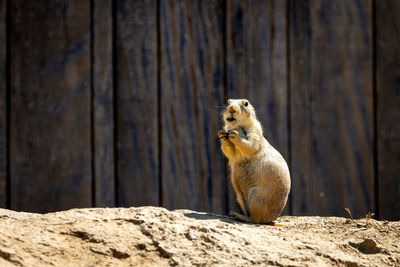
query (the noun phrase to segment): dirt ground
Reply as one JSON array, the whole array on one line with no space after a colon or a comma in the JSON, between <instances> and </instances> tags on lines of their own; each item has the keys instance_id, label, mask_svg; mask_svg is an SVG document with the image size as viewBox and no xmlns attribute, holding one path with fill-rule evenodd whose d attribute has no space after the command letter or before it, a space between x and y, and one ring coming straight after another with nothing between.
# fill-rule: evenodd
<instances>
[{"instance_id":1,"label":"dirt ground","mask_svg":"<svg viewBox=\"0 0 400 267\"><path fill-rule=\"evenodd\" d=\"M229 217L186 210L169 211L163 208L153 207L142 207L138 208L114 208L78 209L42 215L29 213L21 213L0 209L0 266L168 266L172 265L185 266L247 266L251 265L264 266L400 266L400 223L367 219L354 220L336 217L293 217L285 216L278 219L276 226L251 224L235 221Z\"/></svg>"}]
</instances>

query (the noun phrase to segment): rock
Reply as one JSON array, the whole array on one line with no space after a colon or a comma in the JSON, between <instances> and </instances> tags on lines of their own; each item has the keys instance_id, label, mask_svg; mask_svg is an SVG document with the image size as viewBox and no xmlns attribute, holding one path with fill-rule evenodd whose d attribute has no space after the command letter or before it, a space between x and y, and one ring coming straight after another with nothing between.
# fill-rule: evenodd
<instances>
[{"instance_id":1,"label":"rock","mask_svg":"<svg viewBox=\"0 0 400 267\"><path fill-rule=\"evenodd\" d=\"M123 248L122 249L120 248L112 247L114 248L110 248L113 257L120 259L128 258L130 256L128 252Z\"/></svg>"},{"instance_id":2,"label":"rock","mask_svg":"<svg viewBox=\"0 0 400 267\"><path fill-rule=\"evenodd\" d=\"M365 239L361 242L357 243L349 242L350 245L358 249L361 253L368 254L373 254L378 253L380 252L380 248L378 248L376 242L373 240L368 238L366 239Z\"/></svg>"},{"instance_id":3,"label":"rock","mask_svg":"<svg viewBox=\"0 0 400 267\"><path fill-rule=\"evenodd\" d=\"M244 237L242 244L245 245L249 245L250 243L249 239L245 238Z\"/></svg>"},{"instance_id":4,"label":"rock","mask_svg":"<svg viewBox=\"0 0 400 267\"><path fill-rule=\"evenodd\" d=\"M191 231L187 233L184 235L188 238L186 239L193 240L197 239L197 235Z\"/></svg>"},{"instance_id":5,"label":"rock","mask_svg":"<svg viewBox=\"0 0 400 267\"><path fill-rule=\"evenodd\" d=\"M352 266L400 266L399 244L400 240L400 225L396 222L382 222L371 219L368 228L356 226L365 224L365 220L352 220L336 217L301 217L285 216L278 219L275 225L261 225L238 222L227 216L185 210L169 211L163 208L153 207L141 207L137 208L102 208L78 209L46 214L23 213L0 209L0 266L166 266L176 265L181 266L201 265L206 266L246 266L253 265L302 266L329 266L333 265Z\"/></svg>"}]
</instances>

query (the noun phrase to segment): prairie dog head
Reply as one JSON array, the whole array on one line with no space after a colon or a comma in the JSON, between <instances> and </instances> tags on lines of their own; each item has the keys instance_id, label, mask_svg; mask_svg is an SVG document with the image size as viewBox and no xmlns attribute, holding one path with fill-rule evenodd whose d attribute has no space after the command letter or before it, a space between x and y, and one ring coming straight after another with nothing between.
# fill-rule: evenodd
<instances>
[{"instance_id":1,"label":"prairie dog head","mask_svg":"<svg viewBox=\"0 0 400 267\"><path fill-rule=\"evenodd\" d=\"M253 107L247 99L229 99L227 103L228 104L226 108L223 112L223 118L225 125L225 130L250 127L255 123L256 119L255 111Z\"/></svg>"}]
</instances>

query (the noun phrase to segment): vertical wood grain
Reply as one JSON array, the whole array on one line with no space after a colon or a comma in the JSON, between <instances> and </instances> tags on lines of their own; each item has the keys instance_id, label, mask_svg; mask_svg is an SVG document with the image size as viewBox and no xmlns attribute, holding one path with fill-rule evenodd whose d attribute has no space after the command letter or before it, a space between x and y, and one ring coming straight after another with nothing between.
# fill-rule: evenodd
<instances>
[{"instance_id":1,"label":"vertical wood grain","mask_svg":"<svg viewBox=\"0 0 400 267\"><path fill-rule=\"evenodd\" d=\"M288 84L287 61L287 38L286 34L287 28L287 13L286 1L268 1L256 0L252 1L234 0L227 2L227 25L226 30L227 62L226 66L228 98L247 98L255 108L257 116L263 126L265 138L280 152L287 161L289 160L288 133L288 101L287 88ZM231 206L235 206L233 192L230 187Z\"/></svg>"},{"instance_id":2,"label":"vertical wood grain","mask_svg":"<svg viewBox=\"0 0 400 267\"><path fill-rule=\"evenodd\" d=\"M218 108L223 102L223 2L218 0L210 1L160 1L161 63L161 95L162 167L162 174L163 206L173 209L178 208L187 208L196 210L222 212L226 210L225 193L225 169L224 160L219 148L217 132L222 127Z\"/></svg>"},{"instance_id":3,"label":"vertical wood grain","mask_svg":"<svg viewBox=\"0 0 400 267\"><path fill-rule=\"evenodd\" d=\"M116 5L117 18L116 37L117 86L116 90L117 118L117 157L119 206L159 205L159 155L158 130L157 69L157 0L135 1L123 1L117 0Z\"/></svg>"},{"instance_id":4,"label":"vertical wood grain","mask_svg":"<svg viewBox=\"0 0 400 267\"><path fill-rule=\"evenodd\" d=\"M400 220L400 112L400 27L400 19L399 15L400 9L400 2L393 0L385 0L383 1L376 1L376 57L377 71L376 75L377 81L377 144L378 168L377 172L379 208L379 215L380 219L394 220Z\"/></svg>"},{"instance_id":5,"label":"vertical wood grain","mask_svg":"<svg viewBox=\"0 0 400 267\"><path fill-rule=\"evenodd\" d=\"M289 33L290 45L289 53L290 57L290 100L291 112L290 116L291 130L291 155L292 193L292 209L293 215L316 215L316 200L315 177L311 132L312 111L311 80L311 33L310 0L302 1L290 0L289 13L290 29Z\"/></svg>"},{"instance_id":6,"label":"vertical wood grain","mask_svg":"<svg viewBox=\"0 0 400 267\"><path fill-rule=\"evenodd\" d=\"M108 0L92 0L92 86L93 116L92 121L93 125L92 142L93 148L94 178L94 201L93 205L99 207L111 207L115 205L114 164L114 124L113 120L114 116L113 109L113 62L112 53L113 49L112 18L112 1Z\"/></svg>"},{"instance_id":7,"label":"vertical wood grain","mask_svg":"<svg viewBox=\"0 0 400 267\"><path fill-rule=\"evenodd\" d=\"M293 58L293 66L301 67L305 64L311 64L311 76L299 77L302 72L293 75L291 91L295 105L292 105L292 132L299 134L292 137L294 175L297 197L298 203L294 203L295 213L302 213L324 215L346 215L345 208L349 208L355 216L364 216L367 212L375 209L374 183L373 128L372 55L372 8L371 1L324 1L311 0L310 5L310 26L311 50L307 52L309 44L293 37L303 51L296 51L303 59ZM307 201L312 201L310 208L304 207L301 198L311 193L315 196L307 197ZM308 100L299 94L306 92L294 89L309 87ZM295 4L299 12L305 12L303 6ZM301 116L301 124L293 122ZM311 114L303 110L310 106ZM291 32L294 34L304 34L307 32ZM311 151L311 163L307 160ZM302 131L301 127L305 127L306 135ZM299 146L306 146L299 151ZM298 167L302 163L308 165Z\"/></svg>"},{"instance_id":8,"label":"vertical wood grain","mask_svg":"<svg viewBox=\"0 0 400 267\"><path fill-rule=\"evenodd\" d=\"M48 2L38 1L10 1L10 71L11 75L10 80L10 153L11 209L41 212L91 206L91 160L90 137L90 3L86 1L57 1Z\"/></svg>"},{"instance_id":9,"label":"vertical wood grain","mask_svg":"<svg viewBox=\"0 0 400 267\"><path fill-rule=\"evenodd\" d=\"M6 93L7 89L6 78L6 61L7 56L6 53L7 47L6 14L7 7L6 4L7 0L0 0L0 208L6 208L7 202L7 139L6 135L7 131L7 106Z\"/></svg>"}]
</instances>

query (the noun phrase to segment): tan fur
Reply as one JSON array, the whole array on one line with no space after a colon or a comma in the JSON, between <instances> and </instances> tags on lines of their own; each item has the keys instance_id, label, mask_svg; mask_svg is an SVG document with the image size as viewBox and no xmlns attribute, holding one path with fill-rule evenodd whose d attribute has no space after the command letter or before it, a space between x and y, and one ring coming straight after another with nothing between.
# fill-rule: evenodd
<instances>
[{"instance_id":1,"label":"tan fur","mask_svg":"<svg viewBox=\"0 0 400 267\"><path fill-rule=\"evenodd\" d=\"M270 223L280 215L286 204L290 188L290 176L288 167L285 161L278 151L273 148L263 136L262 128L260 122L257 120L254 109L247 99L229 99L227 108L223 111L224 130L218 132L218 135L221 140L221 148L224 154L228 158L231 171L231 179L233 187L236 193L237 200L243 212L243 215L235 213L231 214L241 220L257 223ZM233 118L233 122L228 120Z\"/></svg>"}]
</instances>

